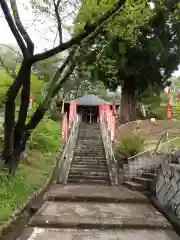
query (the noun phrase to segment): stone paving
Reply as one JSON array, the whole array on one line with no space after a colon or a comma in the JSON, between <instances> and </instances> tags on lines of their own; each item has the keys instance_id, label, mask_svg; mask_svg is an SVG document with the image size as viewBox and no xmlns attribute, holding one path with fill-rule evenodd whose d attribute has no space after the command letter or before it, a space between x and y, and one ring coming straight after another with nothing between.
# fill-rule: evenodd
<instances>
[{"instance_id":1,"label":"stone paving","mask_svg":"<svg viewBox=\"0 0 180 240\"><path fill-rule=\"evenodd\" d=\"M36 228L32 229L30 228L21 236L20 240L57 240L55 239L62 240L115 240L167 240L179 240L179 238L173 231L151 230L137 230L133 229L123 230L104 230L92 229L94 230L86 229L54 229Z\"/></svg>"},{"instance_id":2,"label":"stone paving","mask_svg":"<svg viewBox=\"0 0 180 240\"><path fill-rule=\"evenodd\" d=\"M113 203L91 203L59 202L46 202L37 214L32 219L30 223L34 226L44 226L48 225L62 227L75 227L73 226L82 227L86 227L93 228L99 226L105 228L118 228L131 227L140 228L145 226L149 228L171 228L171 226L167 220L149 204Z\"/></svg>"},{"instance_id":3,"label":"stone paving","mask_svg":"<svg viewBox=\"0 0 180 240\"><path fill-rule=\"evenodd\" d=\"M125 240L133 239L142 240L152 240L156 239L161 240L180 240L180 238L173 230L171 225L164 216L159 213L148 201L146 197L137 192L132 191L123 186L117 187L112 186L68 185L64 186L58 185L54 185L45 196L47 200L41 208L32 218L27 229L19 239L20 240L44 240L48 239L53 240L57 239L66 240Z\"/></svg>"},{"instance_id":4,"label":"stone paving","mask_svg":"<svg viewBox=\"0 0 180 240\"><path fill-rule=\"evenodd\" d=\"M133 202L137 201L139 203L144 202L142 203L149 202L148 198L137 192L133 191L133 192L126 187L121 185L122 186L115 187L117 186L106 186L100 185L102 186L96 185L69 185L69 184L64 186L58 185L53 185L49 190L45 196L47 200L60 200L58 201L67 200L71 201L76 200L84 200L88 201L109 202L124 202L122 201L129 202Z\"/></svg>"}]
</instances>

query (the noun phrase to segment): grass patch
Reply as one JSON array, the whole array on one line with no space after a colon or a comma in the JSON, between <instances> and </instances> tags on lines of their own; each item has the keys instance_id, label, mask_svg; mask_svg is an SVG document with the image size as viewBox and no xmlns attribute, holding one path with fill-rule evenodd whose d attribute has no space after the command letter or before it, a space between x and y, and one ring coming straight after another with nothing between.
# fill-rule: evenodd
<instances>
[{"instance_id":1,"label":"grass patch","mask_svg":"<svg viewBox=\"0 0 180 240\"><path fill-rule=\"evenodd\" d=\"M59 122L55 122L46 117L39 125L33 133L31 138L28 144L28 161L31 163L28 165L22 162L20 165L16 174L14 177L8 177L6 173L2 171L0 173L0 223L1 225L7 221L12 215L15 210L21 208L23 204L36 190L40 189L42 185L46 182L51 172L57 150L59 150L60 144L60 139Z\"/></svg>"},{"instance_id":2,"label":"grass patch","mask_svg":"<svg viewBox=\"0 0 180 240\"><path fill-rule=\"evenodd\" d=\"M157 120L155 124L153 124L148 120L141 120L143 121L139 121L139 123L133 123L129 124L121 125L118 126L116 132L116 146L118 146L124 137L131 135L135 132L144 139L144 149L145 151L150 149L155 148L161 137L165 132L168 132L168 140L170 140L179 136L180 126L180 120ZM166 150L170 151L171 148L175 148L180 149L180 140L176 140L163 146L162 151ZM163 138L165 139L162 139L161 144L165 142L167 138Z\"/></svg>"}]
</instances>

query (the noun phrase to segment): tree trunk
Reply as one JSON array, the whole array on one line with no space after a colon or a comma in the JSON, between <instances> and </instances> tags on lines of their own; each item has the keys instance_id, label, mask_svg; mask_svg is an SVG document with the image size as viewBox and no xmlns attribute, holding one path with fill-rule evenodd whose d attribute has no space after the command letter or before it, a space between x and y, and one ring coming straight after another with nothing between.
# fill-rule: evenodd
<instances>
[{"instance_id":1,"label":"tree trunk","mask_svg":"<svg viewBox=\"0 0 180 240\"><path fill-rule=\"evenodd\" d=\"M25 80L23 83L23 85L21 95L21 102L19 114L17 123L15 127L14 138L14 152L16 164L16 166L18 166L23 147L21 146L24 138L25 130L25 126L28 112L30 95L30 86L31 70L31 66L30 64L26 70L26 75Z\"/></svg>"},{"instance_id":2,"label":"tree trunk","mask_svg":"<svg viewBox=\"0 0 180 240\"><path fill-rule=\"evenodd\" d=\"M40 122L43 118L48 108L49 104L47 102L43 102L43 103L39 105L39 106L36 110L28 123L25 128L25 133L22 141L21 148L22 153L25 149L25 148L27 141L29 138L31 134L31 131L35 129L36 127Z\"/></svg>"},{"instance_id":3,"label":"tree trunk","mask_svg":"<svg viewBox=\"0 0 180 240\"><path fill-rule=\"evenodd\" d=\"M122 86L121 103L120 108L120 112L121 124L128 123L126 122L134 121L136 118L136 109L135 92L135 81L134 83L133 79L129 79L125 81L124 80L124 85Z\"/></svg>"},{"instance_id":4,"label":"tree trunk","mask_svg":"<svg viewBox=\"0 0 180 240\"><path fill-rule=\"evenodd\" d=\"M25 88L28 87L30 79L31 65L27 63L29 62L23 61L18 74L16 78L13 83L8 90L6 95L5 110L4 132L4 147L3 151L2 156L9 168L11 173L12 170L15 166L15 159L14 152L15 154L14 144L16 141L17 133L15 137L15 100L23 84L23 88L21 96L21 105L19 114L18 125L18 132L20 128L21 120L19 119L24 120L27 115L24 110L25 110L24 106L26 105L27 108L27 93L25 93ZM19 138L18 142L20 142L20 136L18 136ZM21 131L23 132L23 125ZM28 97L28 101L29 103L29 99Z\"/></svg>"}]
</instances>

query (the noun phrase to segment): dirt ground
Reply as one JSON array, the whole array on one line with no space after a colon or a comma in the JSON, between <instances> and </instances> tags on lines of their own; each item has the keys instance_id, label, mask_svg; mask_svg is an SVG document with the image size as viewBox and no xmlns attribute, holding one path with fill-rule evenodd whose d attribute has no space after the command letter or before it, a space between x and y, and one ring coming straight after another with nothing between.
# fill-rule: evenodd
<instances>
[{"instance_id":1,"label":"dirt ground","mask_svg":"<svg viewBox=\"0 0 180 240\"><path fill-rule=\"evenodd\" d=\"M148 149L156 145L160 138L163 133L168 132L168 140L172 139L176 137L180 137L180 120L174 121L176 120L156 120L156 122L152 124L150 120L139 120L136 122L120 125L117 124L116 135L116 144L121 141L121 139L125 137L130 135L135 132L139 135L144 139L146 144L146 148ZM180 141L177 143L180 144Z\"/></svg>"}]
</instances>

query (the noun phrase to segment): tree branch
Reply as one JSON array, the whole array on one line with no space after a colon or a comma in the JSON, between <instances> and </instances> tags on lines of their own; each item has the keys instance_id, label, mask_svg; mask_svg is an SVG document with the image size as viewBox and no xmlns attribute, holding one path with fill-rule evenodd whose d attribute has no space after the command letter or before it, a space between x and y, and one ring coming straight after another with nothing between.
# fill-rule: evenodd
<instances>
[{"instance_id":1,"label":"tree branch","mask_svg":"<svg viewBox=\"0 0 180 240\"><path fill-rule=\"evenodd\" d=\"M56 32L55 38L53 43L53 47L54 49L55 45L58 33L58 29Z\"/></svg>"},{"instance_id":2,"label":"tree branch","mask_svg":"<svg viewBox=\"0 0 180 240\"><path fill-rule=\"evenodd\" d=\"M16 0L10 0L11 8L13 12L13 14L15 21L17 27L23 38L27 45L27 48L30 54L33 55L34 49L34 45L32 41L24 27L20 19L20 18L16 2Z\"/></svg>"},{"instance_id":3,"label":"tree branch","mask_svg":"<svg viewBox=\"0 0 180 240\"><path fill-rule=\"evenodd\" d=\"M59 44L62 44L63 43L62 32L62 23L59 13L59 7L61 0L58 0L56 4L55 0L53 0L55 12L56 17L58 26L59 40Z\"/></svg>"},{"instance_id":4,"label":"tree branch","mask_svg":"<svg viewBox=\"0 0 180 240\"><path fill-rule=\"evenodd\" d=\"M26 128L26 132L24 142L24 146L30 135L32 130L36 127L44 116L47 110L50 103L51 98L50 100L49 98L48 102L46 98L38 107L31 118L29 122L27 123ZM72 62L68 68L68 69L60 82L56 87L52 93L52 96L50 97L54 98L55 96L59 91L62 86L66 81L69 77L73 71L76 65L74 61L73 64Z\"/></svg>"},{"instance_id":5,"label":"tree branch","mask_svg":"<svg viewBox=\"0 0 180 240\"><path fill-rule=\"evenodd\" d=\"M61 88L62 86L67 80L70 76L74 70L76 66L76 64L74 60L73 62L71 62L70 66L69 66L67 71L66 72L64 76L60 82L56 87L53 92L52 97L53 98L54 98Z\"/></svg>"},{"instance_id":6,"label":"tree branch","mask_svg":"<svg viewBox=\"0 0 180 240\"><path fill-rule=\"evenodd\" d=\"M75 46L71 51L62 65L56 72L53 78L49 88L48 91L47 95L45 99L46 102L50 102L48 101L51 100L52 96L52 94L55 88L56 88L56 84L58 81L61 75L64 71L66 67L70 64L73 58L76 51L76 50Z\"/></svg>"},{"instance_id":7,"label":"tree branch","mask_svg":"<svg viewBox=\"0 0 180 240\"><path fill-rule=\"evenodd\" d=\"M110 17L116 13L124 4L126 0L119 0L112 8L112 9L108 11L95 23L89 25L84 32L81 33L77 36L73 38L65 43L63 43L56 47L43 53L34 55L31 60L33 64L34 63L39 61L53 56L54 55L67 49L68 49L76 44L78 44L89 35L95 31L97 27L98 27L104 23Z\"/></svg>"},{"instance_id":8,"label":"tree branch","mask_svg":"<svg viewBox=\"0 0 180 240\"><path fill-rule=\"evenodd\" d=\"M1 0L0 3L7 22L19 46L23 54L23 56L27 56L28 54L28 52L23 40L17 29L13 19L11 15L7 4L5 0Z\"/></svg>"}]
</instances>

